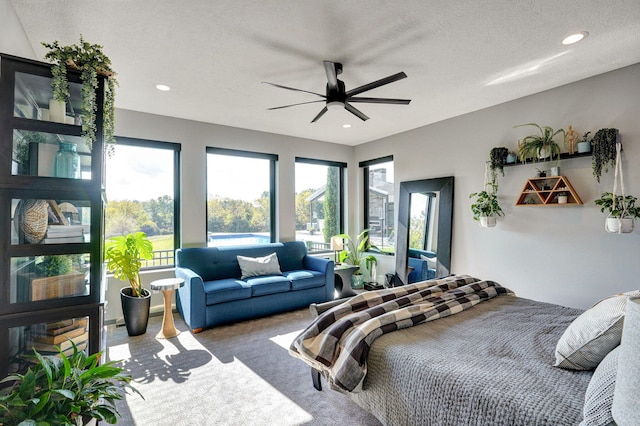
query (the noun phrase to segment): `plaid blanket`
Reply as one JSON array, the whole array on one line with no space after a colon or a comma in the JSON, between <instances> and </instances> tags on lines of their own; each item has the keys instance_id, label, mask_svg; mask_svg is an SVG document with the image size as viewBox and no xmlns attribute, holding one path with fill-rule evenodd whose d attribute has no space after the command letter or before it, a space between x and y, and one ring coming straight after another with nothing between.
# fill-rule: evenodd
<instances>
[{"instance_id":1,"label":"plaid blanket","mask_svg":"<svg viewBox=\"0 0 640 426\"><path fill-rule=\"evenodd\" d=\"M337 306L321 315L296 337L289 350L291 355L300 359L323 373L328 380L332 388L344 391L359 391L367 370L366 361L370 346L377 337L386 333L452 315L498 295L513 295L514 293L492 281L485 281L465 275L460 275L377 291L364 292Z\"/></svg>"}]
</instances>

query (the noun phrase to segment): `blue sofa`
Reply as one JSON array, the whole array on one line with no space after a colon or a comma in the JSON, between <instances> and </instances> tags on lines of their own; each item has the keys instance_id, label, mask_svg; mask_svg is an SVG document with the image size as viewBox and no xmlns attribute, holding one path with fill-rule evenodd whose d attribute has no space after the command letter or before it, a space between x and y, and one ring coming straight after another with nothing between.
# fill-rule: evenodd
<instances>
[{"instance_id":1,"label":"blue sofa","mask_svg":"<svg viewBox=\"0 0 640 426\"><path fill-rule=\"evenodd\" d=\"M293 310L333 299L334 295L334 261L310 256L303 241L288 242L245 246L195 248L183 248L176 250L176 277L184 279L184 286L178 289L176 299L177 309L187 324L196 333L207 327ZM241 270L237 259L238 255L255 258L267 256L275 252L283 275L270 275L241 279Z\"/></svg>"},{"instance_id":2,"label":"blue sofa","mask_svg":"<svg viewBox=\"0 0 640 426\"><path fill-rule=\"evenodd\" d=\"M408 265L414 269L408 274L408 282L409 284L436 278L436 270L428 267L427 261L421 258L422 255L431 259L436 259L436 253L429 251L410 248L408 250Z\"/></svg>"}]
</instances>

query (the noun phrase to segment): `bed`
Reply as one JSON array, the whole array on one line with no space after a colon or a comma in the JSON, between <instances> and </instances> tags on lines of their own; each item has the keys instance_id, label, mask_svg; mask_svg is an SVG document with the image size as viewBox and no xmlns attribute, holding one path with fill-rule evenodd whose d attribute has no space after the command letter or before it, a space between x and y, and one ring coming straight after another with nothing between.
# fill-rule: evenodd
<instances>
[{"instance_id":1,"label":"bed","mask_svg":"<svg viewBox=\"0 0 640 426\"><path fill-rule=\"evenodd\" d=\"M365 374L361 386L347 393L359 406L375 415L384 425L578 425L584 420L585 398L594 374L593 369L571 370L554 366L554 353L559 340L584 311L522 298L507 294L490 298L453 315L395 331L382 334L372 341L366 355ZM328 368L324 373L332 388L342 391L327 375ZM608 352L620 342L609 342ZM318 365L305 360L314 368L322 370ZM612 393L614 385L607 383Z\"/></svg>"}]
</instances>

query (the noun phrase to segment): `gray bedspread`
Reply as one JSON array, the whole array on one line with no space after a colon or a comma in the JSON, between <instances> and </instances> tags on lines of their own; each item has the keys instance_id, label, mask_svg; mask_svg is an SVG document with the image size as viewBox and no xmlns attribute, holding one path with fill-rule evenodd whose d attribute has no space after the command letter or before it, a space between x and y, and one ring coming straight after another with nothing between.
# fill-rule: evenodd
<instances>
[{"instance_id":1,"label":"gray bedspread","mask_svg":"<svg viewBox=\"0 0 640 426\"><path fill-rule=\"evenodd\" d=\"M349 394L356 403L373 414L385 425L576 425L581 421L584 396L592 372L564 370L553 366L555 345L565 329L582 311L516 297L505 297L492 299L453 316L380 336L372 345L368 358L368 373L361 393Z\"/></svg>"}]
</instances>

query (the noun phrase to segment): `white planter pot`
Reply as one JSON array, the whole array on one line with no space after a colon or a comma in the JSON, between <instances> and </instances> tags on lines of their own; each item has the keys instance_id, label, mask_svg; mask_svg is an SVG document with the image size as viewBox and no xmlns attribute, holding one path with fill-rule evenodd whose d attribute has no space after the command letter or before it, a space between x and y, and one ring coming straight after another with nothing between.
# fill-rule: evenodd
<instances>
[{"instance_id":1,"label":"white planter pot","mask_svg":"<svg viewBox=\"0 0 640 426\"><path fill-rule=\"evenodd\" d=\"M568 200L568 196L564 195L560 195L557 197L558 203L559 204L566 204Z\"/></svg>"},{"instance_id":2,"label":"white planter pot","mask_svg":"<svg viewBox=\"0 0 640 426\"><path fill-rule=\"evenodd\" d=\"M58 101L53 99L49 100L49 120L55 122L61 123L65 123L66 119L66 106L65 102Z\"/></svg>"},{"instance_id":3,"label":"white planter pot","mask_svg":"<svg viewBox=\"0 0 640 426\"><path fill-rule=\"evenodd\" d=\"M610 233L629 233L633 232L634 228L634 219L630 218L621 218L623 219L608 217L605 223L605 230Z\"/></svg>"},{"instance_id":4,"label":"white planter pot","mask_svg":"<svg viewBox=\"0 0 640 426\"><path fill-rule=\"evenodd\" d=\"M495 227L497 222L495 217L480 217L480 226L483 227L487 228L491 227Z\"/></svg>"}]
</instances>

